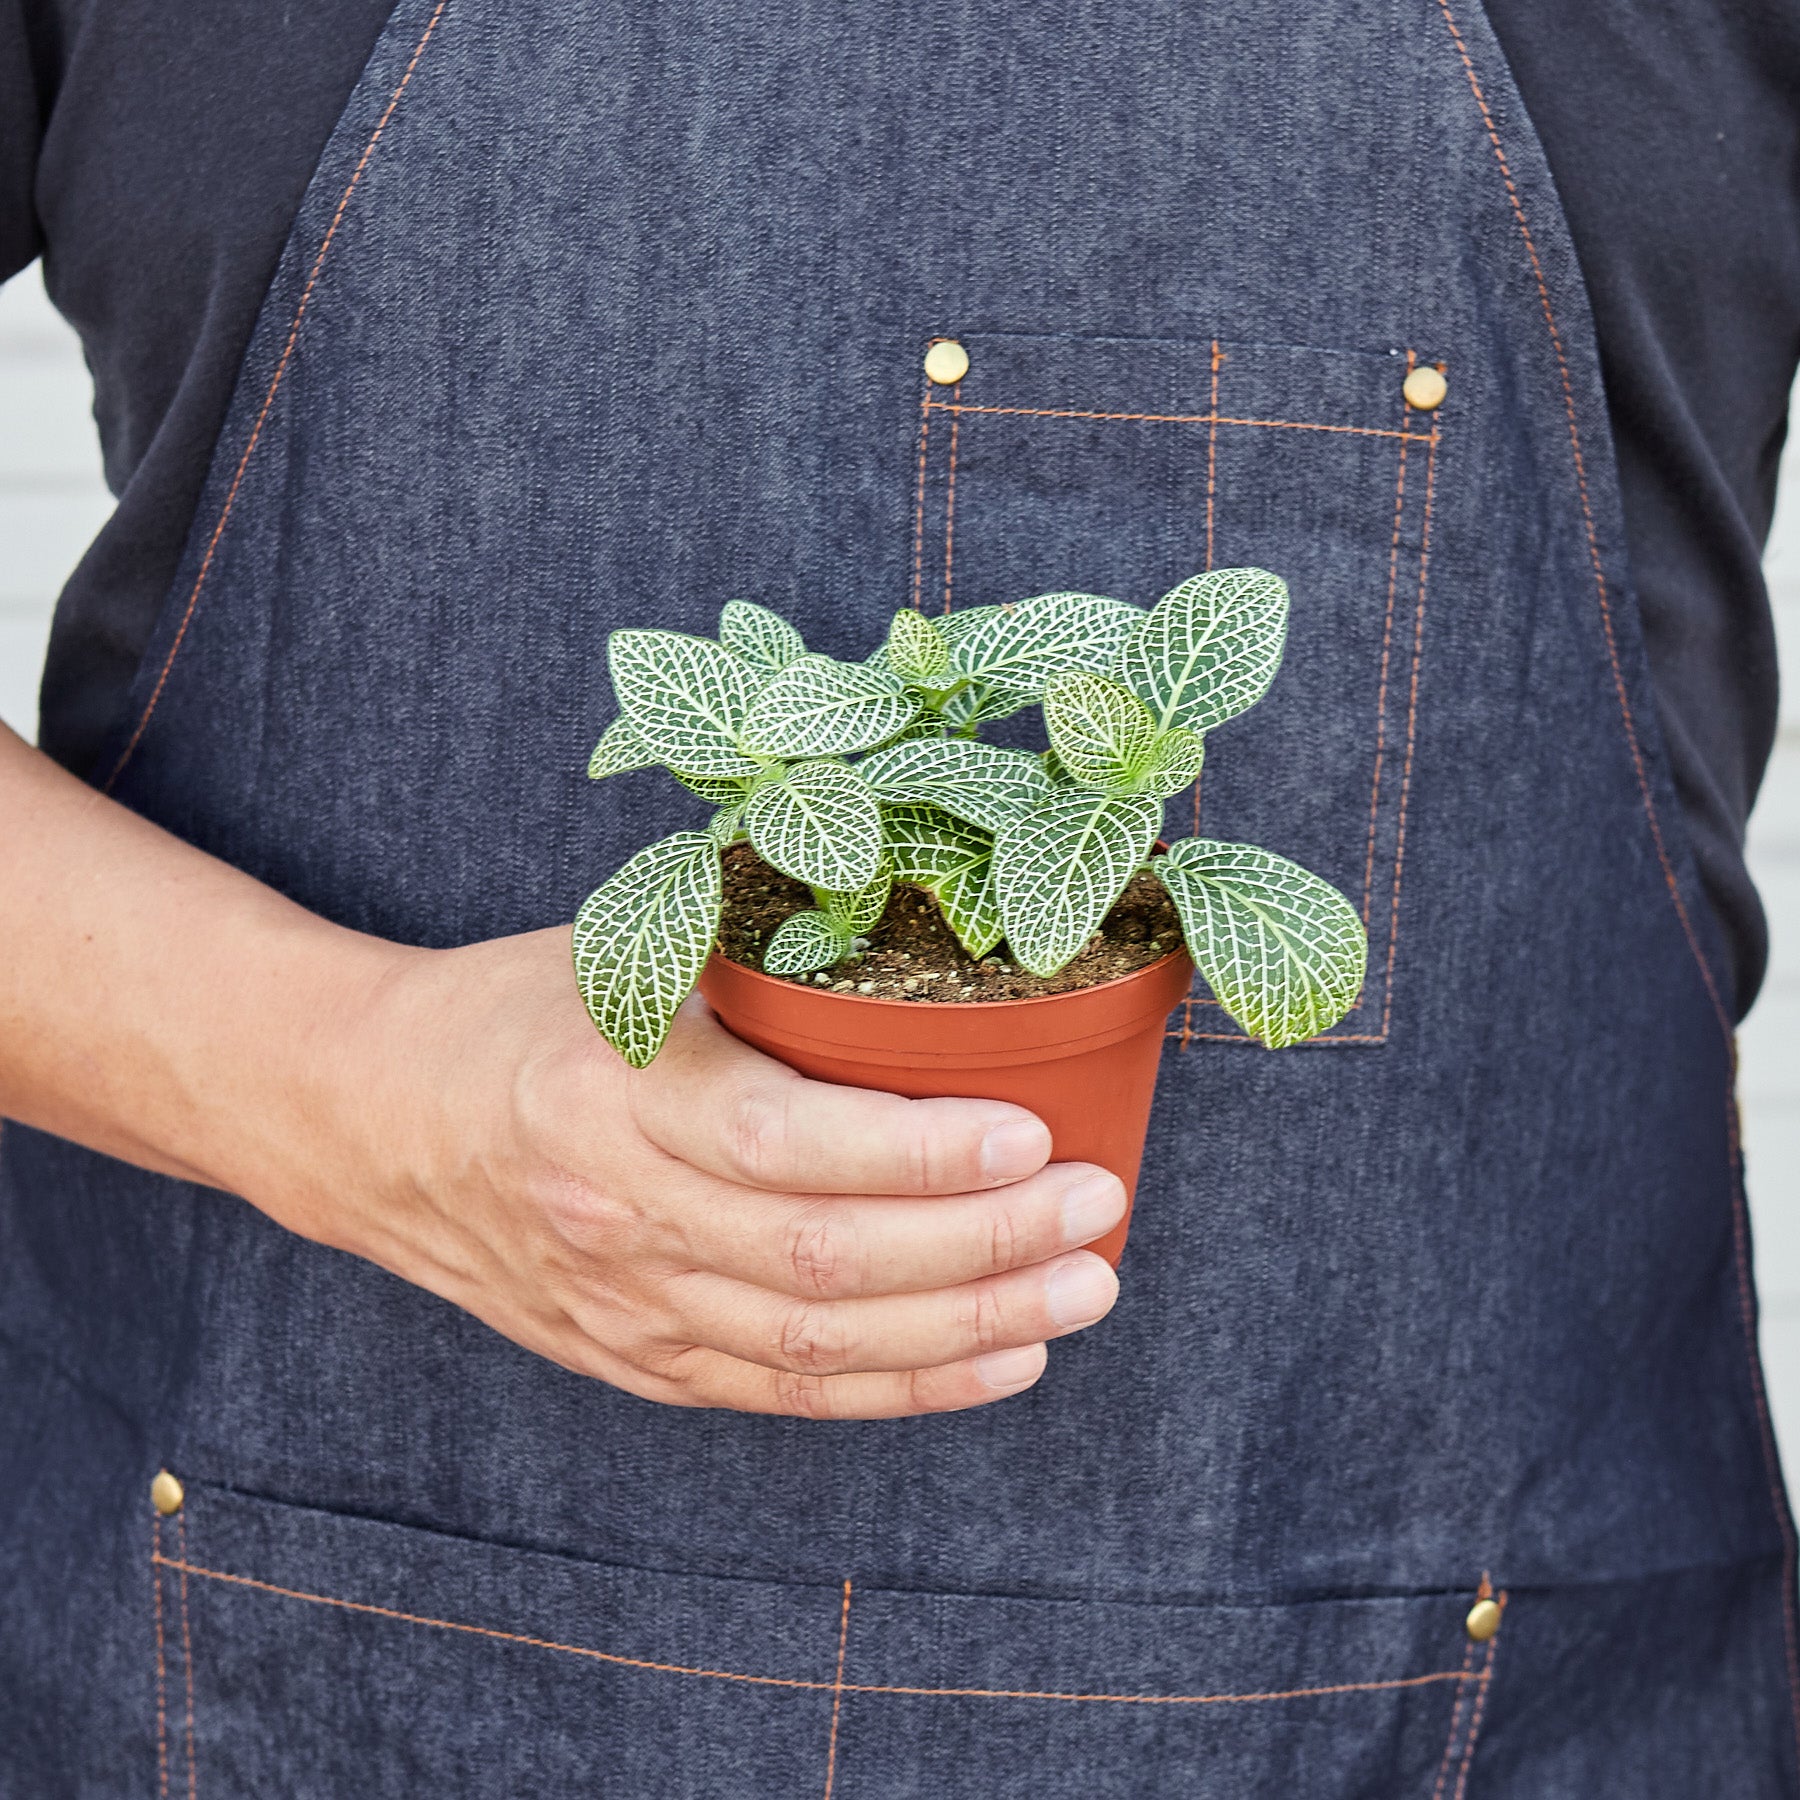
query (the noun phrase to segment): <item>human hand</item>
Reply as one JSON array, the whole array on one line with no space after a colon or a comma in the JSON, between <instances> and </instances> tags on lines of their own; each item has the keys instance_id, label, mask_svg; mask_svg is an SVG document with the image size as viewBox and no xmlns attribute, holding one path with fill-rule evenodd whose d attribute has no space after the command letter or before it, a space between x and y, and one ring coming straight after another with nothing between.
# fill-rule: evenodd
<instances>
[{"instance_id":1,"label":"human hand","mask_svg":"<svg viewBox=\"0 0 1800 1800\"><path fill-rule=\"evenodd\" d=\"M1090 1164L1047 1165L1049 1133L1033 1115L1006 1103L961 1099L912 1100L807 1080L728 1034L699 1000L690 1000L656 1062L634 1072L596 1035L574 991L567 930L549 930L448 951L401 951L361 1011L341 1061L342 1116L327 1140L241 1184L255 1203L298 1230L364 1256L455 1303L535 1353L653 1401L823 1418L871 1418L956 1410L1017 1394L1043 1373L1046 1341L1097 1322L1114 1304L1118 1281L1101 1257L1079 1248L1113 1227L1126 1207L1121 1182Z\"/></svg>"}]
</instances>

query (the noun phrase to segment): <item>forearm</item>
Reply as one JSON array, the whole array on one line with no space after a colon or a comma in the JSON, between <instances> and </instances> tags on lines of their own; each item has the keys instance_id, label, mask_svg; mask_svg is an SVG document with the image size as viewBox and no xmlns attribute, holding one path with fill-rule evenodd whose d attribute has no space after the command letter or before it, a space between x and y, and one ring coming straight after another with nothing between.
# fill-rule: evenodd
<instances>
[{"instance_id":1,"label":"forearm","mask_svg":"<svg viewBox=\"0 0 1800 1800\"><path fill-rule=\"evenodd\" d=\"M329 924L231 867L183 843L82 784L0 725L0 1102L0 1113L151 1168L215 1185L242 1188L255 1165L341 1089L345 1016L364 1005L407 951Z\"/></svg>"}]
</instances>

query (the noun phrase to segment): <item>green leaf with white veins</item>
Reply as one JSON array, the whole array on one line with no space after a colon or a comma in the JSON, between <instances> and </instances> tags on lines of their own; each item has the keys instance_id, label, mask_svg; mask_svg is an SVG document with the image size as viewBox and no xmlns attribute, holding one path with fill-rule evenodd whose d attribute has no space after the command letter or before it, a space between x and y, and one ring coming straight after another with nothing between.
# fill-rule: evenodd
<instances>
[{"instance_id":1,"label":"green leaf with white veins","mask_svg":"<svg viewBox=\"0 0 1800 1800\"><path fill-rule=\"evenodd\" d=\"M742 804L731 804L720 808L709 821L704 832L721 849L736 841L741 831L744 808Z\"/></svg>"},{"instance_id":2,"label":"green leaf with white veins","mask_svg":"<svg viewBox=\"0 0 1800 1800\"><path fill-rule=\"evenodd\" d=\"M1254 846L1185 838L1151 863L1178 910L1190 954L1221 1006L1254 1038L1275 1049L1314 1037L1336 1023L1357 1001L1366 967L1366 933L1354 906L1332 886L1294 863Z\"/></svg>"},{"instance_id":3,"label":"green leaf with white veins","mask_svg":"<svg viewBox=\"0 0 1800 1800\"><path fill-rule=\"evenodd\" d=\"M727 603L720 614L719 639L722 644L761 669L777 672L807 653L800 631L778 615L752 602L735 599Z\"/></svg>"},{"instance_id":4,"label":"green leaf with white veins","mask_svg":"<svg viewBox=\"0 0 1800 1800\"><path fill-rule=\"evenodd\" d=\"M743 776L756 774L761 766L738 747L737 738L758 678L751 666L730 651L706 640L666 630L625 629L612 632L607 648L617 698L638 737L659 762L698 776Z\"/></svg>"},{"instance_id":5,"label":"green leaf with white veins","mask_svg":"<svg viewBox=\"0 0 1800 1800\"><path fill-rule=\"evenodd\" d=\"M591 755L587 770L589 779L599 779L619 773L656 765L658 760L643 743L627 718L620 716L606 729Z\"/></svg>"},{"instance_id":6,"label":"green leaf with white veins","mask_svg":"<svg viewBox=\"0 0 1800 1800\"><path fill-rule=\"evenodd\" d=\"M1199 734L1174 726L1157 739L1148 765L1139 779L1140 789L1166 798L1180 792L1199 778L1204 760L1204 743Z\"/></svg>"},{"instance_id":7,"label":"green leaf with white veins","mask_svg":"<svg viewBox=\"0 0 1800 1800\"><path fill-rule=\"evenodd\" d=\"M1162 803L1157 797L1058 790L1034 811L999 835L995 847L995 879L1007 940L1020 963L1037 975L1053 974L1071 960L1092 937L1152 846L1161 823Z\"/></svg>"},{"instance_id":8,"label":"green leaf with white veins","mask_svg":"<svg viewBox=\"0 0 1800 1800\"><path fill-rule=\"evenodd\" d=\"M849 664L809 653L780 672L755 698L744 717L739 741L747 751L778 757L844 755L885 742L905 727L918 712L917 703L903 693L897 677L866 664Z\"/></svg>"},{"instance_id":9,"label":"green leaf with white veins","mask_svg":"<svg viewBox=\"0 0 1800 1800\"><path fill-rule=\"evenodd\" d=\"M949 645L939 628L921 613L909 608L898 611L893 619L885 648L886 667L904 681L923 686L935 684L949 667Z\"/></svg>"},{"instance_id":10,"label":"green leaf with white veins","mask_svg":"<svg viewBox=\"0 0 1800 1800\"><path fill-rule=\"evenodd\" d=\"M791 769L784 778L760 786L745 807L743 826L758 854L775 868L814 887L841 890L861 889L876 878L882 859L881 812L874 793L856 772L837 762L809 762Z\"/></svg>"},{"instance_id":11,"label":"green leaf with white veins","mask_svg":"<svg viewBox=\"0 0 1800 1800\"><path fill-rule=\"evenodd\" d=\"M852 938L868 931L880 920L888 902L893 879L890 867L885 862L873 880L862 889L850 891L815 889L815 898L821 911Z\"/></svg>"},{"instance_id":12,"label":"green leaf with white veins","mask_svg":"<svg viewBox=\"0 0 1800 1800\"><path fill-rule=\"evenodd\" d=\"M945 918L968 953L976 959L987 955L1004 935L992 871L993 836L932 806L902 805L885 809L884 820L895 878L932 892Z\"/></svg>"},{"instance_id":13,"label":"green leaf with white veins","mask_svg":"<svg viewBox=\"0 0 1800 1800\"><path fill-rule=\"evenodd\" d=\"M1078 671L1067 671L1052 677L1045 690L1042 709L1051 747L1068 776L1081 786L1111 792L1131 792L1153 757L1159 727L1142 702L1125 686L1104 676Z\"/></svg>"},{"instance_id":14,"label":"green leaf with white veins","mask_svg":"<svg viewBox=\"0 0 1800 1800\"><path fill-rule=\"evenodd\" d=\"M633 1068L644 1068L663 1045L676 1011L695 985L715 938L722 902L722 873L717 847L704 833L682 832L640 851L584 902L575 921L573 939L574 964L581 995L597 1028Z\"/></svg>"},{"instance_id":15,"label":"green leaf with white veins","mask_svg":"<svg viewBox=\"0 0 1800 1800\"><path fill-rule=\"evenodd\" d=\"M941 708L941 716L948 724L960 728L1008 718L1034 704L1037 694L975 682L951 695Z\"/></svg>"},{"instance_id":16,"label":"green leaf with white veins","mask_svg":"<svg viewBox=\"0 0 1800 1800\"><path fill-rule=\"evenodd\" d=\"M1279 577L1257 568L1216 570L1186 580L1161 599L1124 646L1115 673L1147 703L1163 729L1177 725L1201 733L1251 707L1265 694L1282 660L1286 635L1289 591Z\"/></svg>"},{"instance_id":17,"label":"green leaf with white veins","mask_svg":"<svg viewBox=\"0 0 1800 1800\"><path fill-rule=\"evenodd\" d=\"M973 621L958 625L954 612L941 624L951 642L950 671L1001 689L1036 697L1053 674L1072 668L1105 671L1115 663L1130 635L1146 616L1140 608L1111 598L1077 593L1050 593L1029 598L1012 605L972 609Z\"/></svg>"},{"instance_id":18,"label":"green leaf with white veins","mask_svg":"<svg viewBox=\"0 0 1800 1800\"><path fill-rule=\"evenodd\" d=\"M1024 752L971 740L941 738L900 743L874 752L857 765L857 771L884 801L935 805L991 832L1000 829L1047 797L1050 785L1037 758Z\"/></svg>"},{"instance_id":19,"label":"green leaf with white veins","mask_svg":"<svg viewBox=\"0 0 1800 1800\"><path fill-rule=\"evenodd\" d=\"M790 975L807 973L826 968L852 952L852 937L822 911L809 910L793 914L779 926L763 953L762 966L770 975Z\"/></svg>"},{"instance_id":20,"label":"green leaf with white veins","mask_svg":"<svg viewBox=\"0 0 1800 1800\"><path fill-rule=\"evenodd\" d=\"M716 806L732 805L745 798L749 790L748 778L720 777L689 774L679 770L670 770L679 782L698 797Z\"/></svg>"}]
</instances>

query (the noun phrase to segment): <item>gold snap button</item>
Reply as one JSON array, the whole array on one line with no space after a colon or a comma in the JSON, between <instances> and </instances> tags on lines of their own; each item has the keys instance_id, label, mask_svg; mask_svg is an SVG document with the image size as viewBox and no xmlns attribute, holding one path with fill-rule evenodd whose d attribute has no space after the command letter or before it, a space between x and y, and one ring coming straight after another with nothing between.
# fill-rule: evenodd
<instances>
[{"instance_id":1,"label":"gold snap button","mask_svg":"<svg viewBox=\"0 0 1800 1800\"><path fill-rule=\"evenodd\" d=\"M960 343L953 340L939 340L929 346L924 363L924 371L930 381L939 385L953 385L961 381L969 370L970 360L967 351Z\"/></svg>"},{"instance_id":2,"label":"gold snap button","mask_svg":"<svg viewBox=\"0 0 1800 1800\"><path fill-rule=\"evenodd\" d=\"M180 1481L165 1469L158 1472L153 1479L151 1486L151 1500L156 1511L165 1516L174 1514L183 1506L184 1490Z\"/></svg>"},{"instance_id":3,"label":"gold snap button","mask_svg":"<svg viewBox=\"0 0 1800 1800\"><path fill-rule=\"evenodd\" d=\"M1446 398L1448 383L1442 371L1432 365L1420 364L1409 370L1403 384L1403 397L1412 408L1422 411L1432 411L1438 408Z\"/></svg>"},{"instance_id":4,"label":"gold snap button","mask_svg":"<svg viewBox=\"0 0 1800 1800\"><path fill-rule=\"evenodd\" d=\"M1486 1642L1494 1638L1500 1626L1502 1614L1501 1606L1492 1598L1482 1598L1473 1605L1466 1616L1465 1629L1469 1638L1477 1642Z\"/></svg>"}]
</instances>

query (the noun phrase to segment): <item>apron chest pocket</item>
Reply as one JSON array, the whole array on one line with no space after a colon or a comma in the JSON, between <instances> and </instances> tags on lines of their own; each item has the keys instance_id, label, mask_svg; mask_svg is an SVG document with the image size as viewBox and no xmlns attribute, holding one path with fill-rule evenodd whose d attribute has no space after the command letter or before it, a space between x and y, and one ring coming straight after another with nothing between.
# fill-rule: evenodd
<instances>
[{"instance_id":1,"label":"apron chest pocket","mask_svg":"<svg viewBox=\"0 0 1800 1800\"><path fill-rule=\"evenodd\" d=\"M1261 843L1322 874L1357 904L1370 933L1369 974L1358 1006L1320 1041L1353 1045L1385 1042L1391 1026L1428 587L1430 523L1447 409L1416 410L1401 391L1417 356L1231 341L968 333L959 337L969 364L960 382L922 384L911 528L911 603L930 613L1069 587L1147 603L1203 566L1262 565L1282 575L1293 593L1288 653L1272 690L1253 710L1213 732L1199 790L1170 803L1169 830ZM1199 988L1172 1021L1184 1041L1249 1042Z\"/></svg>"}]
</instances>

